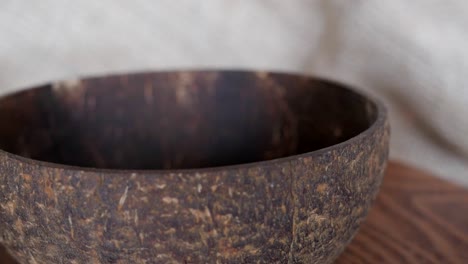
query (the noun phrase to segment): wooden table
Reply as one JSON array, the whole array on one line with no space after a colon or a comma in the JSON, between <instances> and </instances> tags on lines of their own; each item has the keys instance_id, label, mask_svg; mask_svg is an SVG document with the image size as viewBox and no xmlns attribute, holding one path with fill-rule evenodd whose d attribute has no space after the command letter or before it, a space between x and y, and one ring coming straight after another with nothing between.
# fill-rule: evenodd
<instances>
[{"instance_id":1,"label":"wooden table","mask_svg":"<svg viewBox=\"0 0 468 264\"><path fill-rule=\"evenodd\" d=\"M376 202L365 222L352 242L338 260L338 264L365 263L461 263L468 264L468 190L442 180L433 177L426 172L396 163L391 163Z\"/></svg>"},{"instance_id":2,"label":"wooden table","mask_svg":"<svg viewBox=\"0 0 468 264\"><path fill-rule=\"evenodd\" d=\"M337 261L338 264L367 263L461 263L468 263L468 190L436 178L425 172L397 163L390 163L380 194L366 221L355 238L342 255ZM15 264L4 251L0 249L0 264Z\"/></svg>"}]
</instances>

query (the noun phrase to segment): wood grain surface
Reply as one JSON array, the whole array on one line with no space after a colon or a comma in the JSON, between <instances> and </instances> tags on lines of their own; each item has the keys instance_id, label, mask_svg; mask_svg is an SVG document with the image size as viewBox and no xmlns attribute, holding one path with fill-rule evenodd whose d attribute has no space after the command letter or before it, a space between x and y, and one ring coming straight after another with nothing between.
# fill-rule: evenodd
<instances>
[{"instance_id":1,"label":"wood grain surface","mask_svg":"<svg viewBox=\"0 0 468 264\"><path fill-rule=\"evenodd\" d=\"M336 263L341 264L364 263L468 263L468 190L431 176L427 173L398 163L391 163L378 198L366 221L355 238ZM0 252L0 264L15 264L2 248Z\"/></svg>"},{"instance_id":2,"label":"wood grain surface","mask_svg":"<svg viewBox=\"0 0 468 264\"><path fill-rule=\"evenodd\" d=\"M367 219L352 242L338 260L338 264L364 263L468 263L468 190L433 177L427 173L393 162L389 167L379 196Z\"/></svg>"}]
</instances>

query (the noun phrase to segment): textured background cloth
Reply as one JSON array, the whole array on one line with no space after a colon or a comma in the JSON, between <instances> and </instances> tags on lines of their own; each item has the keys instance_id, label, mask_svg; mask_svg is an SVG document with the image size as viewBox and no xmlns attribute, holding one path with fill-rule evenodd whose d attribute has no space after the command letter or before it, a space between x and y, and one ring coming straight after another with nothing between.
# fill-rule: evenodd
<instances>
[{"instance_id":1,"label":"textured background cloth","mask_svg":"<svg viewBox=\"0 0 468 264\"><path fill-rule=\"evenodd\" d=\"M391 156L434 172L445 178L468 185L468 27L468 2L463 0L395 0L391 1L369 0L295 0L291 1L277 0L264 1L216 0L162 0L158 1L142 0L125 1L121 0L44 0L38 1L0 0L0 93L5 93L39 83L83 75L172 68L223 67L281 70L323 75L355 85L383 99L390 108L393 131Z\"/></svg>"}]
</instances>

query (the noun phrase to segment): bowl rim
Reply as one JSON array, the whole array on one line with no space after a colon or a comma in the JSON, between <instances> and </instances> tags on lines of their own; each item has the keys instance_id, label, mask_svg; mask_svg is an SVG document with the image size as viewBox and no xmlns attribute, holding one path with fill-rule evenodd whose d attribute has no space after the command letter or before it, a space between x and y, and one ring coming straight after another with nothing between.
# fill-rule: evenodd
<instances>
[{"instance_id":1,"label":"bowl rim","mask_svg":"<svg viewBox=\"0 0 468 264\"><path fill-rule=\"evenodd\" d=\"M377 111L377 115L375 119L367 128L356 135L344 141L322 148L307 152L271 159L235 164L211 167L175 169L126 169L98 168L64 164L45 161L24 157L4 150L0 148L0 155L20 163L24 163L33 166L44 167L50 169L57 169L87 173L112 174L155 174L159 175L179 173L186 174L205 173L257 168L287 163L296 160L313 156L318 156L335 149L339 149L351 144L356 143L372 134L387 123L388 116L388 111L382 101L374 96L360 89L355 88L353 85L345 84L343 82L323 76L298 72L293 72L277 70L266 70L238 68L198 68L192 69L178 68L176 69L136 71L119 72L104 74L88 75L59 80L53 80L48 82L27 87L18 91L1 95L0 100L4 98L30 91L43 88L44 86L66 80L94 80L107 77L119 77L127 75L154 74L167 74L183 72L196 73L227 73L231 72L240 73L262 73L311 79L317 80L327 85L333 85L353 93L360 96L373 105Z\"/></svg>"}]
</instances>

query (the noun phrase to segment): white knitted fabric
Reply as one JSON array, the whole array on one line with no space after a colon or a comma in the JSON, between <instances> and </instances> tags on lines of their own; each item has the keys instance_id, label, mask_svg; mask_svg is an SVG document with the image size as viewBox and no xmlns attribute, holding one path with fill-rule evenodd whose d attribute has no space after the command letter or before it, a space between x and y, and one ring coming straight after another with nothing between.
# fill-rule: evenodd
<instances>
[{"instance_id":1,"label":"white knitted fabric","mask_svg":"<svg viewBox=\"0 0 468 264\"><path fill-rule=\"evenodd\" d=\"M0 92L5 93L46 81L86 75L155 69L207 67L270 69L322 75L349 83L366 90L383 99L390 108L393 131L391 157L429 170L445 178L468 185L468 87L468 2L463 0L394 0L390 1L368 0L293 0L246 1L234 0L158 0L98 0L44 0L38 1L0 0Z\"/></svg>"}]
</instances>

